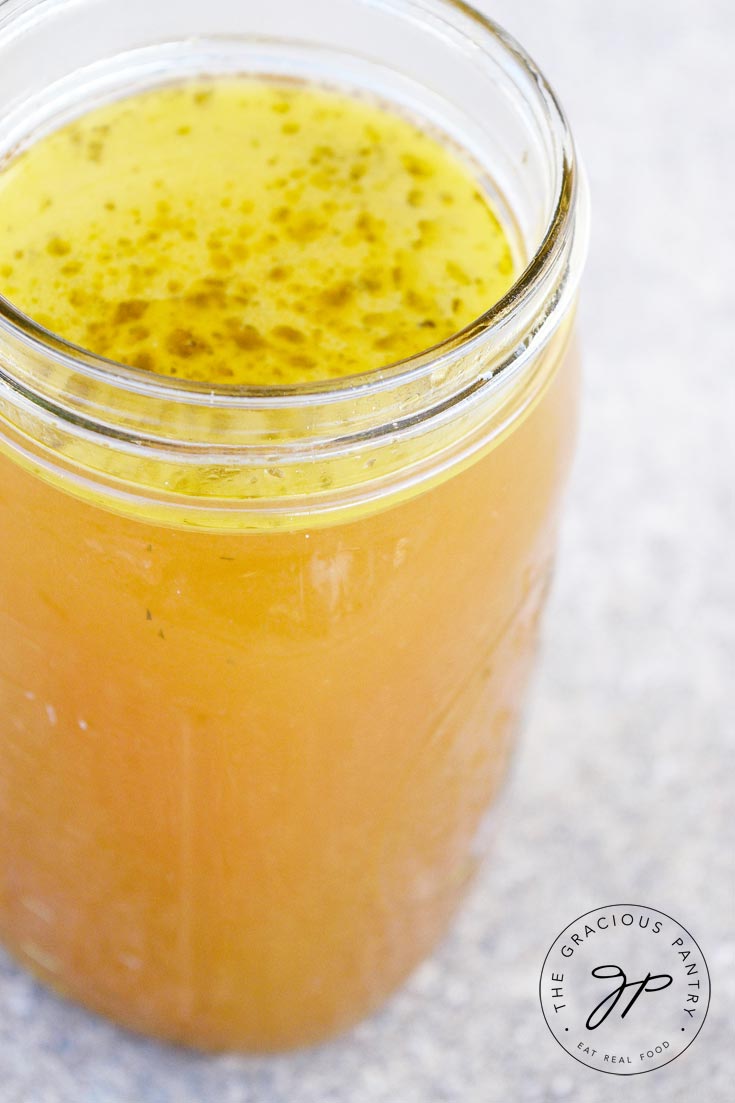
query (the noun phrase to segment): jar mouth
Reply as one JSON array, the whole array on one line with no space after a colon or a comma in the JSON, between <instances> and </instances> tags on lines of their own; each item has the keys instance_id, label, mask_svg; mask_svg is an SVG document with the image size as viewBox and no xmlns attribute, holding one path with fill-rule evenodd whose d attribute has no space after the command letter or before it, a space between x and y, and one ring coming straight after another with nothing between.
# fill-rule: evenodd
<instances>
[{"instance_id":1,"label":"jar mouth","mask_svg":"<svg viewBox=\"0 0 735 1103\"><path fill-rule=\"evenodd\" d=\"M508 335L528 332L530 312L542 286L552 281L570 252L579 198L579 169L570 128L553 89L526 51L496 23L462 0L439 0L449 19L461 17L464 34L474 33L492 41L533 86L551 142L555 188L553 206L544 235L507 292L470 323L447 338L404 359L356 374L318 380L263 386L204 382L158 375L94 353L46 329L0 293L0 330L35 357L51 358L78 377L139 396L230 410L249 408L275 408L307 404L341 403L353 396L368 396L374 392L396 388L402 391L427 377L442 378L458 360L475 364L479 353L492 366L489 373L498 383L514 362L516 355L487 358L494 348L508 350ZM21 15L44 3L22 1L15 11ZM536 324L540 326L550 311L549 302ZM369 0L377 6L391 8L384 0ZM423 3L412 0L411 7L422 8ZM551 305L558 305L559 287Z\"/></svg>"}]
</instances>

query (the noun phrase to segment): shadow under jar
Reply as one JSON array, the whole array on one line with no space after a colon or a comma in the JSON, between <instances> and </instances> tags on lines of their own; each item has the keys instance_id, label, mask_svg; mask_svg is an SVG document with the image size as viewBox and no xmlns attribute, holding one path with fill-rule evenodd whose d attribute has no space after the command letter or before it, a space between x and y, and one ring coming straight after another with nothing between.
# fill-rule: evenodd
<instances>
[{"instance_id":1,"label":"shadow under jar","mask_svg":"<svg viewBox=\"0 0 735 1103\"><path fill-rule=\"evenodd\" d=\"M503 779L550 574L560 496L573 448L578 379L571 330L587 232L586 195L567 124L547 83L512 39L464 5L444 0L158 0L8 1L0 9L0 156L93 107L137 90L205 74L262 73L369 91L445 136L471 158L510 235L520 274L509 293L461 333L421 355L362 376L272 388L212 386L159 377L96 357L57 339L0 298L0 934L9 951L53 988L134 1030L208 1049L271 1050L325 1039L376 1008L437 943L464 892L477 860L479 826Z\"/></svg>"}]
</instances>

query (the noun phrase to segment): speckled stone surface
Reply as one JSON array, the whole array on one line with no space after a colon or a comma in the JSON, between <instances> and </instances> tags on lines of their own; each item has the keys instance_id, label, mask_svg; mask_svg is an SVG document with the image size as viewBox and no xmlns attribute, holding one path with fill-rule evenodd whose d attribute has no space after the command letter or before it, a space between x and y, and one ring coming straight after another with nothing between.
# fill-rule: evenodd
<instances>
[{"instance_id":1,"label":"speckled stone surface","mask_svg":"<svg viewBox=\"0 0 735 1103\"><path fill-rule=\"evenodd\" d=\"M725 1103L733 1098L735 996L734 742L735 604L735 431L735 302L732 273L734 172L732 52L735 45L735 6L728 0L626 0L614 3L487 0L483 6L526 43L558 88L584 152L594 197L594 235L581 312L587 376L584 421L538 676L488 867L448 940L384 1011L335 1044L280 1059L207 1059L134 1039L51 996L0 957L0 1103L537 1103L568 1100ZM577 1064L556 1045L544 1023L536 996L540 967L551 941L566 924L590 908L617 902L648 904L678 918L696 936L709 962L713 991L710 1015L697 1042L679 1060L645 1077L608 1077Z\"/></svg>"}]
</instances>

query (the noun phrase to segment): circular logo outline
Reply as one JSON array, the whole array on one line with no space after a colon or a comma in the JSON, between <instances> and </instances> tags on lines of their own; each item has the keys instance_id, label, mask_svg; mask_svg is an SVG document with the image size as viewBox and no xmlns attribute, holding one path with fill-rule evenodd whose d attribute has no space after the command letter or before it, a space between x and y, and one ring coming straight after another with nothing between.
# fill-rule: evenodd
<instances>
[{"instance_id":1,"label":"circular logo outline","mask_svg":"<svg viewBox=\"0 0 735 1103\"><path fill-rule=\"evenodd\" d=\"M544 958L539 978L538 991L542 1014L550 1034L565 1053L585 1068L608 1075L625 1076L636 1076L657 1071L671 1063L686 1052L699 1035L705 1023L711 1002L712 988L711 976L706 958L699 944L684 925L667 913L647 905L614 904L595 907L577 917L569 923L555 936ZM660 1064L633 1072L626 1072L603 1068L587 1063L565 1047L554 1031L548 1018L544 1004L543 990L544 972L550 955L565 932L589 916L614 909L622 909L625 913L637 909L658 915L668 920L686 934L701 955L707 980L707 999L701 1021L696 1031L682 1049Z\"/></svg>"}]
</instances>

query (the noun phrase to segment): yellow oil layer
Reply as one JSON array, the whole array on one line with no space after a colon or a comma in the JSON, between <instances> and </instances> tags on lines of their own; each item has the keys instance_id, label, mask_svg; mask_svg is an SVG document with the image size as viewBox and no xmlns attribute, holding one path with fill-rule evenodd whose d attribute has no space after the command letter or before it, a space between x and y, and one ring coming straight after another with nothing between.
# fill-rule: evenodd
<instances>
[{"instance_id":1,"label":"yellow oil layer","mask_svg":"<svg viewBox=\"0 0 735 1103\"><path fill-rule=\"evenodd\" d=\"M192 380L257 385L292 383L367 372L426 349L468 324L501 297L513 281L513 265L507 239L470 166L438 139L372 101L309 86L243 78L222 78L150 91L100 108L40 140L0 171L0 291L24 312L69 341L141 369Z\"/></svg>"}]
</instances>

